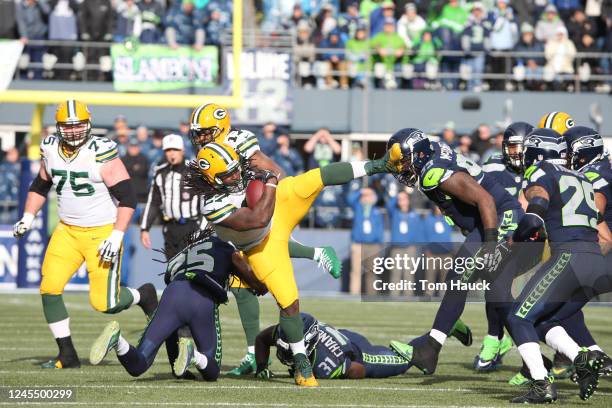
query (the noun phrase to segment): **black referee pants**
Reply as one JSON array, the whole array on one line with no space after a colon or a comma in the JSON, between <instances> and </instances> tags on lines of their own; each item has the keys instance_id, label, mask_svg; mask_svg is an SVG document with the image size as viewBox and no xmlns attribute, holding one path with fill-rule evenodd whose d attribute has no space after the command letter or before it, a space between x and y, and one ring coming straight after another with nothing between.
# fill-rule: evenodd
<instances>
[{"instance_id":1,"label":"black referee pants","mask_svg":"<svg viewBox=\"0 0 612 408\"><path fill-rule=\"evenodd\" d=\"M199 223L195 220L188 220L182 224L177 221L171 221L165 222L163 226L164 248L166 254L166 258L169 259L178 253L184 246L188 235L199 228Z\"/></svg>"}]
</instances>

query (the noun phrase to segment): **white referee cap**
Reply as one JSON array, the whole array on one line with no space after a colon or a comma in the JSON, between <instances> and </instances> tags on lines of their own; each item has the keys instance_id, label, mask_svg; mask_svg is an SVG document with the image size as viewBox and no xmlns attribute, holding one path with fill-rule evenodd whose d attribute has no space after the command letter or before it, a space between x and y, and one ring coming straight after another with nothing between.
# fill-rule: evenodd
<instances>
[{"instance_id":1,"label":"white referee cap","mask_svg":"<svg viewBox=\"0 0 612 408\"><path fill-rule=\"evenodd\" d=\"M180 135L174 134L169 134L164 137L162 141L162 148L164 151L170 149L184 150L184 144L183 139Z\"/></svg>"}]
</instances>

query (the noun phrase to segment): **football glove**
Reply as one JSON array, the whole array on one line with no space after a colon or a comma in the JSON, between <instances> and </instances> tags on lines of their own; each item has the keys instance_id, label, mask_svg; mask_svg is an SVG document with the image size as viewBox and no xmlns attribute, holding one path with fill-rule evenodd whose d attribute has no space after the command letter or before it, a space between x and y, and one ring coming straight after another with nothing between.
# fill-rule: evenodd
<instances>
[{"instance_id":1,"label":"football glove","mask_svg":"<svg viewBox=\"0 0 612 408\"><path fill-rule=\"evenodd\" d=\"M14 226L13 234L15 238L19 238L23 236L31 227L33 221L35 217L32 213L24 213L23 216Z\"/></svg>"},{"instance_id":2,"label":"football glove","mask_svg":"<svg viewBox=\"0 0 612 408\"><path fill-rule=\"evenodd\" d=\"M116 259L119 252L121 248L124 232L114 229L111 233L109 237L102 241L98 248L98 253L103 262L112 262Z\"/></svg>"}]
</instances>

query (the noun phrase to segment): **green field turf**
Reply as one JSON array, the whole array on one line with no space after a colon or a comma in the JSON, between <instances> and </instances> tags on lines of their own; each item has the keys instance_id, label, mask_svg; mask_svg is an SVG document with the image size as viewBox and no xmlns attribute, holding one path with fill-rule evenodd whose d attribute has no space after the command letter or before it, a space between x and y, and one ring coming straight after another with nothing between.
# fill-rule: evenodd
<instances>
[{"instance_id":1,"label":"green field turf","mask_svg":"<svg viewBox=\"0 0 612 408\"><path fill-rule=\"evenodd\" d=\"M229 407L380 407L455 406L508 406L507 400L520 391L506 383L519 365L518 353L512 349L500 371L487 375L476 373L470 368L485 331L484 308L482 304L469 304L463 318L473 329L475 337L474 345L467 349L454 339L447 340L435 376L425 377L413 369L405 376L375 380L335 380L321 381L321 387L316 389L298 389L277 360L271 367L278 376L273 381L267 382L251 378L231 379L222 374L218 382L179 381L172 378L163 348L151 369L139 378L129 377L112 352L101 366L88 366L89 347L108 320L119 319L125 338L135 344L145 323L142 313L138 307L113 317L94 312L89 306L87 294L68 294L64 296L70 314L73 338L83 364L80 370L41 370L38 364L56 354L56 346L44 321L39 296L27 294L0 294L0 384L4 386L52 386L73 387L77 394L72 406L107 406L120 407L125 405L152 406L167 404L182 406ZM438 303L363 303L355 300L307 299L301 301L302 309L339 328L349 328L362 333L375 343L386 344L392 339L409 339L429 330ZM229 304L220 307L223 333L223 372L229 370L244 355L244 338L233 298ZM602 378L599 391L588 403L579 399L577 386L567 380L558 383L560 404L601 407L612 407L612 378ZM605 307L587 307L586 312L587 322L604 349L612 350L612 309ZM275 323L278 313L272 300L266 297L262 302L262 328Z\"/></svg>"}]
</instances>

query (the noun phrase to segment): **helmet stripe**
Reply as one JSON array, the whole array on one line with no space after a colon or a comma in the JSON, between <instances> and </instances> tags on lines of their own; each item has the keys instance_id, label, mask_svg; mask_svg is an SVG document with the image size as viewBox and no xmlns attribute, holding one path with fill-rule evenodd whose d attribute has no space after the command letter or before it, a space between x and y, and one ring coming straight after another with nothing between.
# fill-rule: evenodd
<instances>
[{"instance_id":1,"label":"helmet stripe","mask_svg":"<svg viewBox=\"0 0 612 408\"><path fill-rule=\"evenodd\" d=\"M76 117L76 112L75 101L73 100L68 100L67 102L68 114L68 118L72 118Z\"/></svg>"},{"instance_id":2,"label":"helmet stripe","mask_svg":"<svg viewBox=\"0 0 612 408\"><path fill-rule=\"evenodd\" d=\"M204 104L197 108L196 112L194 113L193 118L192 124L197 125L199 124L199 117L201 113L208 104Z\"/></svg>"},{"instance_id":3,"label":"helmet stripe","mask_svg":"<svg viewBox=\"0 0 612 408\"><path fill-rule=\"evenodd\" d=\"M206 146L213 150L221 156L221 157L226 163L228 166L233 161L232 157L227 153L223 147L215 143L211 143Z\"/></svg>"},{"instance_id":4,"label":"helmet stripe","mask_svg":"<svg viewBox=\"0 0 612 408\"><path fill-rule=\"evenodd\" d=\"M554 119L558 112L551 112L546 119L545 126L547 128L551 128L553 123L554 123Z\"/></svg>"}]
</instances>

